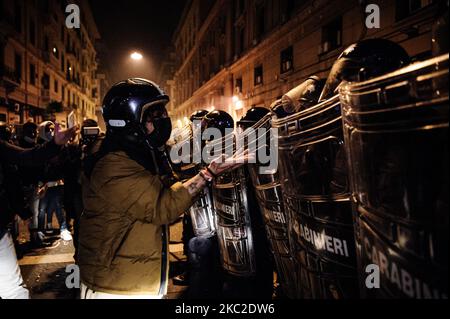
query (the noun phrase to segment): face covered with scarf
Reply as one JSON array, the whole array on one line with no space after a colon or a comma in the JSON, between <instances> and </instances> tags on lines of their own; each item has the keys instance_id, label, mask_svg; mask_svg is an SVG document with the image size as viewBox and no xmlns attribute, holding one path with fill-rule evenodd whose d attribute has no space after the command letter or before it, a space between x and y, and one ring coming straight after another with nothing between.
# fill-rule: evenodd
<instances>
[{"instance_id":1,"label":"face covered with scarf","mask_svg":"<svg viewBox=\"0 0 450 319\"><path fill-rule=\"evenodd\" d=\"M147 136L147 140L152 147L159 148L165 145L171 136L172 128L171 120L168 115L166 108L163 104L159 104L153 106L145 111L143 118L143 123Z\"/></svg>"}]
</instances>

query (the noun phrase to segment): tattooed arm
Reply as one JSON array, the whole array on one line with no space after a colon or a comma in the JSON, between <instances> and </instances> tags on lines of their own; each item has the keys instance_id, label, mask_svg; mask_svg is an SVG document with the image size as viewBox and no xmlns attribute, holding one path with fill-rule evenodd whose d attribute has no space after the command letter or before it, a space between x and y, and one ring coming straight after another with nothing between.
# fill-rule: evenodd
<instances>
[{"instance_id":1,"label":"tattooed arm","mask_svg":"<svg viewBox=\"0 0 450 319\"><path fill-rule=\"evenodd\" d=\"M214 180L218 176L222 174L233 170L243 165L244 161L250 159L248 154L245 150L245 152L236 154L231 158L227 160L223 157L216 160L211 163L207 168L200 171L199 174L194 177L182 185L189 191L189 192L192 197L196 196L203 190L206 185Z\"/></svg>"},{"instance_id":2,"label":"tattooed arm","mask_svg":"<svg viewBox=\"0 0 450 319\"><path fill-rule=\"evenodd\" d=\"M193 197L195 197L200 194L207 184L207 180L204 178L199 174L194 177L183 184L185 188L189 191L189 194Z\"/></svg>"}]
</instances>

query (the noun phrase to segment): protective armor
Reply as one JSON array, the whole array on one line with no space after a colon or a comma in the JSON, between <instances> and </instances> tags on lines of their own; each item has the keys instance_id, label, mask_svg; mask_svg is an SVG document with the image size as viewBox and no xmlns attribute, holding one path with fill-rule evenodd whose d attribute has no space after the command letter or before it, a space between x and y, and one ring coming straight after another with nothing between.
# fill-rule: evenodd
<instances>
[{"instance_id":1,"label":"protective armor","mask_svg":"<svg viewBox=\"0 0 450 319\"><path fill-rule=\"evenodd\" d=\"M289 237L293 254L296 261L297 298L328 299L354 298L359 297L356 267L356 258L350 197L347 179L347 169L342 132L342 125L339 100L338 96L284 119L273 119L273 126L279 129L279 169L286 213L289 225Z\"/></svg>"},{"instance_id":2,"label":"protective armor","mask_svg":"<svg viewBox=\"0 0 450 319\"><path fill-rule=\"evenodd\" d=\"M189 212L192 222L193 231L196 237L209 238L216 235L216 222L213 201L210 187L206 187L198 197L195 203L190 207ZM191 178L198 174L199 171L202 167L201 163L192 163L194 147L194 131L202 128L194 128L194 121L202 121L204 117L208 112L201 110L193 113L190 118L191 123L180 129L177 135L173 137L177 144L172 147L179 147L183 144L190 143L190 154L188 154L189 160L184 163L177 163L173 166L175 171L182 180L186 180Z\"/></svg>"},{"instance_id":3,"label":"protective armor","mask_svg":"<svg viewBox=\"0 0 450 319\"><path fill-rule=\"evenodd\" d=\"M256 200L249 179L248 172L242 167L230 173L225 174L217 178L212 187L216 217L216 225L221 257L222 266L230 275L244 277L255 277L264 270L268 260L266 250L268 253L266 236L259 208L253 204ZM206 123L205 129L213 127L223 132L234 127L234 122L230 116L224 112L209 114L205 117ZM225 154L232 153L235 147L234 133L219 140L213 140L208 143L214 145L218 144L223 146ZM267 276L260 279L261 283L267 282Z\"/></svg>"},{"instance_id":4,"label":"protective armor","mask_svg":"<svg viewBox=\"0 0 450 319\"><path fill-rule=\"evenodd\" d=\"M448 82L448 54L408 67L370 81L346 85L341 88L341 96L347 156L351 170L352 197L355 217L355 227L361 288L363 297L384 298L448 298L448 200L449 192L448 169L448 137L449 117ZM378 266L380 278L380 289L372 289L364 284L367 276L366 267Z\"/></svg>"},{"instance_id":5,"label":"protective armor","mask_svg":"<svg viewBox=\"0 0 450 319\"><path fill-rule=\"evenodd\" d=\"M289 298L295 299L297 290L296 285L297 281L295 275L295 264L288 240L288 222L284 207L280 180L278 172L262 174L259 169L261 165L255 164L249 164L248 168L253 185L255 189L256 196L262 215L271 249L276 265L279 282L284 295ZM258 151L266 151L265 147L261 147L261 144L270 145L270 138L276 138L268 134L271 127L272 114L267 109L261 108L253 108L237 123L243 129L242 136L248 136L246 129L251 128L255 131L262 128L267 130L265 136L258 136Z\"/></svg>"},{"instance_id":6,"label":"protective armor","mask_svg":"<svg viewBox=\"0 0 450 319\"><path fill-rule=\"evenodd\" d=\"M324 101L338 94L337 90L343 81L353 82L358 81L362 81L394 71L409 64L410 58L404 49L399 45L391 41L383 39L368 39L356 43L347 48L338 58L334 64L331 70L321 95L319 101Z\"/></svg>"}]
</instances>

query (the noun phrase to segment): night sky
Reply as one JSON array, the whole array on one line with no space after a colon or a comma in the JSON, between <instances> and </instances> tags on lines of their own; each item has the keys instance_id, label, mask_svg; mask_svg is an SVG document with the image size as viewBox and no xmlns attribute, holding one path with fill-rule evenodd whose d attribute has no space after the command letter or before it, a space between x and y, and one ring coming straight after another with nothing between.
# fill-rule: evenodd
<instances>
[{"instance_id":1,"label":"night sky","mask_svg":"<svg viewBox=\"0 0 450 319\"><path fill-rule=\"evenodd\" d=\"M111 72L112 82L116 82L125 78L136 76L155 79L159 64L164 58L165 49L170 45L173 34L181 16L186 0L165 0L161 1L151 0L90 0L92 10L104 44L107 49L107 63ZM141 52L144 56L144 60L139 62L131 61L129 54L135 50Z\"/></svg>"}]
</instances>

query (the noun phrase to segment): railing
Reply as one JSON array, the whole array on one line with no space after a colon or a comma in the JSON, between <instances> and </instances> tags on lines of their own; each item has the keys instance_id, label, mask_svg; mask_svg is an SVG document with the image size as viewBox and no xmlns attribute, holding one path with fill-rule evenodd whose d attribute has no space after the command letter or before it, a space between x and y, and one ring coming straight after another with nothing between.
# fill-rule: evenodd
<instances>
[{"instance_id":1,"label":"railing","mask_svg":"<svg viewBox=\"0 0 450 319\"><path fill-rule=\"evenodd\" d=\"M0 73L1 77L5 79L14 84L19 85L21 82L21 76L17 71L10 67L6 65L3 65L0 69Z\"/></svg>"}]
</instances>

